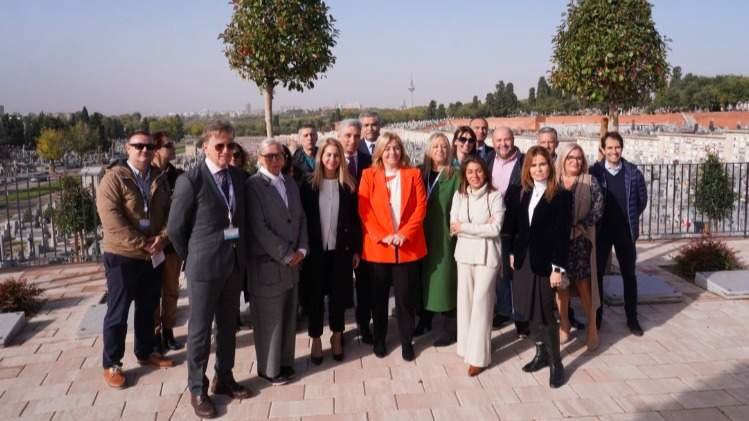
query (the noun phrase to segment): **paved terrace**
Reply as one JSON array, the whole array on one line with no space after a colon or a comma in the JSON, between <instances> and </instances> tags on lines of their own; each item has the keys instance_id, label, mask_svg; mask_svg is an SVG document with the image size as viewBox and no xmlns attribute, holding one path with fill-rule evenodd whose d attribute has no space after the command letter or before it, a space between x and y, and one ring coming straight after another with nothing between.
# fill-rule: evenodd
<instances>
[{"instance_id":1,"label":"paved terrace","mask_svg":"<svg viewBox=\"0 0 749 421\"><path fill-rule=\"evenodd\" d=\"M640 243L640 270L659 274L685 294L683 303L640 306L639 313L646 335L638 339L627 334L621 308L608 308L599 350L593 355L586 353L582 341L574 340L562 347L569 383L556 391L548 388L548 369L531 376L519 368L532 357L532 343L518 340L510 328L493 332L494 365L476 378L468 378L465 365L455 354L455 348L431 348L432 336L417 339L417 360L406 364L392 340L388 357L381 360L372 355L370 347L357 343L348 332L345 362L334 364L327 349L325 363L318 368L308 363L309 341L303 329L297 334L297 383L271 388L256 377L252 330L240 331L235 372L238 381L255 389L260 395L246 401L215 400L223 419L366 420L492 420L551 419L601 420L749 420L749 301L725 301L657 268L681 242ZM110 390L101 379L101 336L78 340L75 332L86 309L97 301L104 289L102 267L91 264L47 267L0 275L4 277L22 275L46 289L47 302L11 346L0 350L0 419L69 420L109 419L152 420L189 420L194 418L186 388L185 351L170 354L180 365L166 370L138 367L134 359L130 334L125 365L130 386L125 390ZM183 288L177 334L183 338L186 332L187 303ZM730 245L741 250L743 259L749 262L749 240L731 240Z\"/></svg>"}]
</instances>

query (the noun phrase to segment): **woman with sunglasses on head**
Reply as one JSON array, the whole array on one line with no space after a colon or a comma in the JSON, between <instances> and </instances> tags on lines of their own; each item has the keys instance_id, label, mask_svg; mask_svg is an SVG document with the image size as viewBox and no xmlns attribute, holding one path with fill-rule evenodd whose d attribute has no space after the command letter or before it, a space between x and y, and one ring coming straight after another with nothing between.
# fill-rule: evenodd
<instances>
[{"instance_id":1,"label":"woman with sunglasses on head","mask_svg":"<svg viewBox=\"0 0 749 421\"><path fill-rule=\"evenodd\" d=\"M452 144L454 160L453 161L453 166L459 168L461 164L466 157L475 155L477 138L473 130L468 126L459 126L454 134Z\"/></svg>"},{"instance_id":2,"label":"woman with sunglasses on head","mask_svg":"<svg viewBox=\"0 0 749 421\"><path fill-rule=\"evenodd\" d=\"M448 139L443 133L434 133L429 138L422 168L422 178L427 191L427 209L424 227L428 252L421 264L421 271L423 304L419 317L419 322L414 332L414 336L419 336L432 329L432 320L435 313L443 314L443 327L433 346L450 346L456 339L455 315L457 286L457 270L452 256L454 251L455 243L449 232L449 214L453 196L458 186L459 178L456 170L452 165L452 149Z\"/></svg>"},{"instance_id":3,"label":"woman with sunglasses on head","mask_svg":"<svg viewBox=\"0 0 749 421\"><path fill-rule=\"evenodd\" d=\"M346 309L353 307L353 270L358 267L361 248L361 227L357 210L357 196L355 180L349 173L346 165L342 165L344 154L342 145L335 139L327 138L317 150L314 169L301 186L301 200L307 218L309 253L304 263L299 287L304 290L305 307L308 313L308 333L312 341L310 356L313 364L320 365L323 359L321 336L323 332L324 301L327 295L328 322L332 335L330 341L333 360L342 361L344 356L343 333L345 325L344 314Z\"/></svg>"},{"instance_id":4,"label":"woman with sunglasses on head","mask_svg":"<svg viewBox=\"0 0 749 421\"><path fill-rule=\"evenodd\" d=\"M419 170L410 166L410 160L398 135L386 132L377 140L372 161L372 166L364 170L359 188L358 209L362 223L363 235L362 259L367 261L372 273L372 310L374 325L374 343L373 350L378 359L386 356L386 338L388 322L388 306L390 287L394 287L397 317L403 359L411 362L415 357L412 341L415 315L420 299L419 260L427 254L423 224L426 213L426 193Z\"/></svg>"},{"instance_id":5,"label":"woman with sunglasses on head","mask_svg":"<svg viewBox=\"0 0 749 421\"><path fill-rule=\"evenodd\" d=\"M513 301L517 319L530 322L532 334L536 341L536 354L532 361L521 368L527 372L534 372L550 365L550 386L555 389L564 383L564 374L560 352L559 327L554 313L555 305L555 291L563 287L563 276L568 266L568 254L570 219L570 196L568 192L559 188L550 154L546 149L540 146L533 146L526 152L521 173L521 186L511 185L506 192L505 203L507 207L501 233L502 249L509 251L510 268L513 272Z\"/></svg>"},{"instance_id":6,"label":"woman with sunglasses on head","mask_svg":"<svg viewBox=\"0 0 749 421\"><path fill-rule=\"evenodd\" d=\"M491 334L494 304L496 300L495 288L497 276L501 263L499 234L503 219L504 207L501 194L495 190L491 182L491 174L483 160L476 156L466 157L460 167L460 185L454 195L450 212L450 233L457 237L454 256L458 269L457 307L458 311L458 341L457 352L468 365L468 375L472 377L482 372L491 362Z\"/></svg>"},{"instance_id":7,"label":"woman with sunglasses on head","mask_svg":"<svg viewBox=\"0 0 749 421\"><path fill-rule=\"evenodd\" d=\"M582 148L576 144L562 144L558 149L556 168L559 179L559 187L571 193L572 201L571 205L572 223L569 239L569 261L567 271L567 276L580 297L588 322L586 344L588 350L592 351L597 348L599 341L595 314L600 305L597 276L596 248L596 224L603 215L604 209L604 199L603 192L598 183L588 172L588 165ZM570 324L568 313L570 290L557 290L557 301L560 317L560 340L562 344L569 340Z\"/></svg>"}]
</instances>

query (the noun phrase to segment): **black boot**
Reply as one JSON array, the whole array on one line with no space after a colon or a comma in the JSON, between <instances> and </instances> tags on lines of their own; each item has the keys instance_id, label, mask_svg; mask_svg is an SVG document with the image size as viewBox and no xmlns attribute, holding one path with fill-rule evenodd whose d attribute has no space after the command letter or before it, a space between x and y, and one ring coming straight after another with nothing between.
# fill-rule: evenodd
<instances>
[{"instance_id":1,"label":"black boot","mask_svg":"<svg viewBox=\"0 0 749 421\"><path fill-rule=\"evenodd\" d=\"M183 348L184 344L176 340L173 333L173 329L164 328L162 331L162 342L164 347L170 350L178 350Z\"/></svg>"},{"instance_id":2,"label":"black boot","mask_svg":"<svg viewBox=\"0 0 749 421\"><path fill-rule=\"evenodd\" d=\"M551 388L557 388L563 385L565 381L564 376L564 370L561 357L559 333L558 325L554 324L546 329L545 329L547 336L545 343L550 361L550 377L549 384Z\"/></svg>"},{"instance_id":3,"label":"black boot","mask_svg":"<svg viewBox=\"0 0 749 421\"><path fill-rule=\"evenodd\" d=\"M522 367L523 371L531 373L531 372L535 372L549 365L549 361L546 348L542 342L535 342L536 349L536 353L533 359L527 364Z\"/></svg>"},{"instance_id":4,"label":"black boot","mask_svg":"<svg viewBox=\"0 0 749 421\"><path fill-rule=\"evenodd\" d=\"M419 316L419 320L417 325L413 333L413 337L418 337L424 334L428 331L432 331L432 325L433 313L426 310L422 310Z\"/></svg>"}]
</instances>

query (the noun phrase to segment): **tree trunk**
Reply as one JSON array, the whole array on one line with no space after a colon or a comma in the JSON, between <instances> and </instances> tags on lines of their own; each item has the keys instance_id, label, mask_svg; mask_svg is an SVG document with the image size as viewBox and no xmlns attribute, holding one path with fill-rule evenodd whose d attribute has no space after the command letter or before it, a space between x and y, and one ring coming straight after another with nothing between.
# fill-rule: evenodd
<instances>
[{"instance_id":1,"label":"tree trunk","mask_svg":"<svg viewBox=\"0 0 749 421\"><path fill-rule=\"evenodd\" d=\"M273 137L272 111L273 91L273 84L267 82L264 93L264 103L265 115L266 133L268 138Z\"/></svg>"},{"instance_id":2,"label":"tree trunk","mask_svg":"<svg viewBox=\"0 0 749 421\"><path fill-rule=\"evenodd\" d=\"M80 263L80 254L79 252L80 248L80 244L78 232L76 232L78 231L74 232L74 249L73 253L74 257L73 263Z\"/></svg>"},{"instance_id":3,"label":"tree trunk","mask_svg":"<svg viewBox=\"0 0 749 421\"><path fill-rule=\"evenodd\" d=\"M610 119L609 124L610 131L619 131L619 108L617 104L609 104L609 108L608 113Z\"/></svg>"}]
</instances>

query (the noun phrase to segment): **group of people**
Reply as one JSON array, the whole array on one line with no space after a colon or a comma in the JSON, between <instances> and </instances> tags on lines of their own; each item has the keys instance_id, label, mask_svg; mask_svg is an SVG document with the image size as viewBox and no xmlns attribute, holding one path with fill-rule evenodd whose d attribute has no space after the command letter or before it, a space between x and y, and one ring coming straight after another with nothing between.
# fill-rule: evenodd
<instances>
[{"instance_id":1,"label":"group of people","mask_svg":"<svg viewBox=\"0 0 749 421\"><path fill-rule=\"evenodd\" d=\"M601 137L602 159L589 169L582 149L577 144L560 144L553 128L540 129L537 145L522 153L514 144L514 133L505 126L490 131L486 119L479 118L456 130L451 140L442 132L430 135L422 166L414 167L401 139L395 133L380 133L379 115L370 112L339 122L336 137L318 141L316 128L307 124L299 129L299 146L294 154L276 140L266 139L257 147L258 171L252 176L243 171L244 153L234 141L234 128L220 121L207 127L201 142L206 161L180 175L172 165L173 143L163 134L133 133L126 144L127 159L110 164L98 188L97 205L104 232L103 248L108 290L103 353L104 380L117 389L127 384L122 367L129 306L135 301L135 353L139 364L163 367L174 365L164 351L182 347L173 334L180 267L186 275L189 300L187 347L188 385L195 414L208 419L217 413L208 391L242 399L254 394L233 379L240 295L243 291L250 302L258 376L275 385L293 381L298 307L307 315L311 364L321 364L324 358L322 336L327 312L332 359L344 360L345 311L354 306L359 337L380 358L387 356L388 309L392 289L402 359L414 361L413 339L431 329L435 315L442 322L434 346L456 345L470 376L476 376L491 364L491 329L513 320L520 336L534 336L537 355L522 369L530 373L549 366L551 388L565 383L559 344L570 340L572 325L581 328L569 306L570 294L579 295L588 323L585 343L590 351L597 347L602 314L602 279L613 246L624 281L627 322L633 334L642 335L636 312L635 246L639 216L648 200L641 171L621 157L624 140L614 131ZM215 378L205 377L215 325Z\"/></svg>"}]
</instances>

